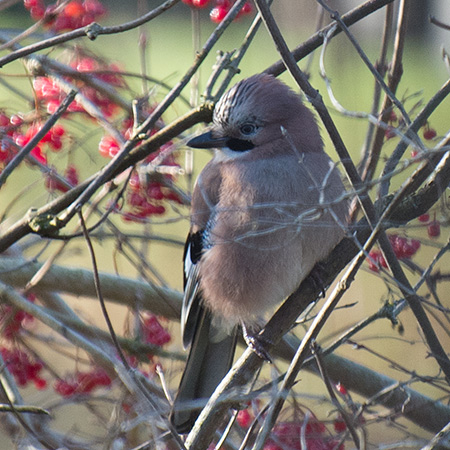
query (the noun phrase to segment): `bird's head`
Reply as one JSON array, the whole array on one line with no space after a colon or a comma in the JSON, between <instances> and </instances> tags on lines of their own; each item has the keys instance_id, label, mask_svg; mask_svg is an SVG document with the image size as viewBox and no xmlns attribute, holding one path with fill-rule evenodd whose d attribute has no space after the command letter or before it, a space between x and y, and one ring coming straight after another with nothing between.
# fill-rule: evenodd
<instances>
[{"instance_id":1,"label":"bird's head","mask_svg":"<svg viewBox=\"0 0 450 450\"><path fill-rule=\"evenodd\" d=\"M297 152L314 151L320 151L322 147L322 142L318 128L312 113L303 104L299 95L295 93L286 85L269 74L258 74L239 82L223 95L215 106L213 118L213 124L208 132L189 140L188 145L195 148L216 148L226 153L228 158L241 157L245 154L258 152L275 153L282 151L291 151L294 144ZM289 145L280 145L280 140L289 141Z\"/></svg>"}]
</instances>

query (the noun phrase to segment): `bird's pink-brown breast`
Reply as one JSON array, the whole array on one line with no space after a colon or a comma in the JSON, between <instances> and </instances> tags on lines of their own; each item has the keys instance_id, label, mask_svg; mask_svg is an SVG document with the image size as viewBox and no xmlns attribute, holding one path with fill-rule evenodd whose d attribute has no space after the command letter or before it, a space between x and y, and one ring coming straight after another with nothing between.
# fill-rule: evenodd
<instances>
[{"instance_id":1,"label":"bird's pink-brown breast","mask_svg":"<svg viewBox=\"0 0 450 450\"><path fill-rule=\"evenodd\" d=\"M273 161L262 159L255 161L240 160L208 167L206 176L219 172L220 185L216 185L216 192L208 195L217 199L217 203L213 210L213 224L208 232L209 244L200 261L200 285L205 304L214 312L233 325L242 319L246 324L256 321L269 309L280 302L295 290L317 261L325 257L343 236L342 229L328 211L331 207L344 226L347 202L333 202L340 199L344 191L339 175L324 152L303 155L300 159L295 155L284 156Z\"/></svg>"}]
</instances>

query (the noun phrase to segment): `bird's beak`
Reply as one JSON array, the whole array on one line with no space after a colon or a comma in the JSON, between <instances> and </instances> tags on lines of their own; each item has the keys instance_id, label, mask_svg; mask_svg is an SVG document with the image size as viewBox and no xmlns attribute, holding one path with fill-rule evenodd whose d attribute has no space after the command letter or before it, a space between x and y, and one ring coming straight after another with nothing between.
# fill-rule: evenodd
<instances>
[{"instance_id":1,"label":"bird's beak","mask_svg":"<svg viewBox=\"0 0 450 450\"><path fill-rule=\"evenodd\" d=\"M194 148L205 148L203 149L212 148L216 148L227 147L227 137L214 137L210 131L195 137L188 141L187 145Z\"/></svg>"}]
</instances>

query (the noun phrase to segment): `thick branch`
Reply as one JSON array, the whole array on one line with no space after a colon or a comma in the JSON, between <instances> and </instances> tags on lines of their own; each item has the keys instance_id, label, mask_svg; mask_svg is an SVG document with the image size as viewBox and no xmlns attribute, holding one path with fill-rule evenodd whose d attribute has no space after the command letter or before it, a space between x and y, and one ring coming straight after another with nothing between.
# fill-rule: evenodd
<instances>
[{"instance_id":1,"label":"thick branch","mask_svg":"<svg viewBox=\"0 0 450 450\"><path fill-rule=\"evenodd\" d=\"M181 294L177 291L156 287L142 281L132 279L104 273L99 273L103 294L107 300L124 305L139 305L144 309L165 317L178 320L181 309ZM33 288L36 293L43 292L59 292L96 299L96 294L92 271L80 268L68 268L56 265L52 265L41 279ZM24 288L43 264L36 262L28 262L18 258L0 258L0 281L18 289Z\"/></svg>"},{"instance_id":2,"label":"thick branch","mask_svg":"<svg viewBox=\"0 0 450 450\"><path fill-rule=\"evenodd\" d=\"M37 231L31 228L34 218L43 218L46 228L42 234L53 234L59 232L58 223L50 223L56 214L60 213L74 201L80 194L99 174L95 174L63 195L26 216L17 222L4 232L0 238L0 254L13 244L28 234ZM111 181L116 176L150 154L156 151L164 144L199 122L205 121L209 121L211 117L211 109L207 106L202 106L181 117L143 142L138 146L127 156L110 176L107 181Z\"/></svg>"}]
</instances>

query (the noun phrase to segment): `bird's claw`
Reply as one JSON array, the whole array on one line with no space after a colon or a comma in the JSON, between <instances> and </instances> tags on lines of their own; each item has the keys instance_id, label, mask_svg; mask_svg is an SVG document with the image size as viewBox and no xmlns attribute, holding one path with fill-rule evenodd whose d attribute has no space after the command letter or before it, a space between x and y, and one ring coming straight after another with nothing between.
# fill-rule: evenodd
<instances>
[{"instance_id":1,"label":"bird's claw","mask_svg":"<svg viewBox=\"0 0 450 450\"><path fill-rule=\"evenodd\" d=\"M243 332L243 336L246 343L249 348L254 352L262 359L271 364L273 361L269 353L266 349L266 345L270 343L258 334L254 334L248 330L246 326L242 324Z\"/></svg>"}]
</instances>

